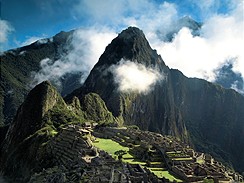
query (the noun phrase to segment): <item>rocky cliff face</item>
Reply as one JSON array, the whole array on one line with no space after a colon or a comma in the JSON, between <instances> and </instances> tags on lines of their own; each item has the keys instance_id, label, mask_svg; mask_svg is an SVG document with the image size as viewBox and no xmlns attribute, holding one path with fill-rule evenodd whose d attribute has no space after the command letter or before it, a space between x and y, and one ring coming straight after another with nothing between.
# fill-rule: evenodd
<instances>
[{"instance_id":1,"label":"rocky cliff face","mask_svg":"<svg viewBox=\"0 0 244 183\"><path fill-rule=\"evenodd\" d=\"M4 173L8 175L19 177L28 177L31 172L39 168L41 163L37 160L45 161L44 145L42 147L42 143L46 142L51 137L53 132L55 128L52 124L48 124L44 119L48 112L57 106L60 108L65 107L66 105L62 98L58 93L55 88L51 86L50 82L44 82L34 88L28 95L24 103L19 108L15 117L8 130L7 134L3 143L1 154L1 168Z\"/></svg>"},{"instance_id":2,"label":"rocky cliff face","mask_svg":"<svg viewBox=\"0 0 244 183\"><path fill-rule=\"evenodd\" d=\"M244 109L244 97L235 91L230 89L225 89L218 85L213 84L203 80L194 78L187 78L177 70L171 70L174 92L175 104L180 110L193 144L200 150L204 150L205 152L209 152L213 155L231 164L240 171L243 171L244 157L240 150L244 148Z\"/></svg>"},{"instance_id":3,"label":"rocky cliff face","mask_svg":"<svg viewBox=\"0 0 244 183\"><path fill-rule=\"evenodd\" d=\"M188 137L186 133L184 124L182 123L180 115L177 109L173 107L174 105L171 97L169 97L172 89L167 80L171 80L168 77L170 71L156 51L151 48L142 31L137 28L131 27L124 31L108 45L106 49L93 69L81 89L76 90L74 93L67 97L67 100L75 95L81 99L84 94L91 92L98 93L105 102L108 108L113 114L113 115L119 119L121 123L128 124L135 124L146 130L150 130L182 137L182 139L188 140ZM114 80L114 76L110 68L117 65L121 62L121 59L131 61L137 64L156 69L159 72L167 78L167 79L158 82L149 94L133 92L132 93L124 92L120 92L117 85ZM161 94L163 91L164 95Z\"/></svg>"},{"instance_id":4,"label":"rocky cliff face","mask_svg":"<svg viewBox=\"0 0 244 183\"><path fill-rule=\"evenodd\" d=\"M168 134L176 136L186 141L191 141L197 148L218 156L233 163L233 166L239 170L243 170L243 154L239 151L244 148L244 141L243 137L244 131L244 117L243 113L244 103L244 97L232 90L227 90L219 86L200 79L185 77L180 71L168 68L160 56L151 48L142 31L137 28L130 27L119 34L107 47L85 82L83 87L75 91L65 99L70 101L74 95L80 99L86 94L90 92L94 92L100 95L113 115L119 119L121 123L138 125L141 129L155 131L164 134ZM145 66L147 68L152 68L157 70L164 78L151 87L149 92L143 93L134 91L130 92L126 92L120 91L115 75L111 69L115 66L121 64L121 59Z\"/></svg>"}]
</instances>

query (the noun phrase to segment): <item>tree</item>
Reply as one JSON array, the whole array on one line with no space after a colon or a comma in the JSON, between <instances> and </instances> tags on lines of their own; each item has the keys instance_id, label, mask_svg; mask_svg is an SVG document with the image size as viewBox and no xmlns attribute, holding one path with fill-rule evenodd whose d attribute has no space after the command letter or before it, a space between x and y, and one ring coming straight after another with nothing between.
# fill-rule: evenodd
<instances>
[{"instance_id":1,"label":"tree","mask_svg":"<svg viewBox=\"0 0 244 183\"><path fill-rule=\"evenodd\" d=\"M119 160L121 160L123 155L127 154L128 153L124 150L119 150L117 151L113 154L117 155Z\"/></svg>"}]
</instances>

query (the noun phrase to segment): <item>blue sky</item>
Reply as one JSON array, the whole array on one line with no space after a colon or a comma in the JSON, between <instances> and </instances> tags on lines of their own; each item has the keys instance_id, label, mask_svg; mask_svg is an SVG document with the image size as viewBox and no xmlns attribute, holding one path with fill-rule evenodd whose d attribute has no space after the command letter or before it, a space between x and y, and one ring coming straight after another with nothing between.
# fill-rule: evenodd
<instances>
[{"instance_id":1,"label":"blue sky","mask_svg":"<svg viewBox=\"0 0 244 183\"><path fill-rule=\"evenodd\" d=\"M178 12L179 16L189 15L197 21L204 21L210 14L219 13L227 13L232 7L230 0L208 0L204 1L192 0L171 0L165 1L157 0L153 1L141 0L132 0L129 7L126 1L119 0L115 1L107 0L108 1L96 0L20 0L1 0L2 7L1 16L1 20L6 20L11 28L6 34L7 40L1 42L1 51L20 46L25 42L35 38L50 37L61 31L69 31L69 30L81 27L88 27L97 24L103 24L119 30L123 25L118 21L114 21L113 18L132 17L140 16L140 14L148 10L143 5L147 6L149 4L155 9L165 2L173 4Z\"/></svg>"},{"instance_id":2,"label":"blue sky","mask_svg":"<svg viewBox=\"0 0 244 183\"><path fill-rule=\"evenodd\" d=\"M243 0L148 0L1 0L0 39L0 52L29 44L39 39L52 37L61 31L77 30L73 36L73 50L71 50L67 57L60 60L54 65L48 65L38 77L43 79L58 78L68 72L76 72L79 67L83 72L88 73L97 61L105 48L118 33L129 26L136 26L143 30L150 44L162 57L167 65L171 68L180 69L187 77L196 77L205 79L209 81L214 81L217 75L216 71L224 65L231 63L233 72L238 73L244 78L244 56L243 47L244 39ZM184 16L189 16L199 22L203 23L199 36L193 36L191 30L183 27L180 31L175 34L172 42L164 42L162 36L175 29L177 20ZM58 69L56 66L60 68L66 68L57 72L58 75L53 76L52 70ZM86 52L84 53L83 46L86 45ZM232 87L236 89L235 82ZM43 61L49 63L47 59Z\"/></svg>"}]
</instances>

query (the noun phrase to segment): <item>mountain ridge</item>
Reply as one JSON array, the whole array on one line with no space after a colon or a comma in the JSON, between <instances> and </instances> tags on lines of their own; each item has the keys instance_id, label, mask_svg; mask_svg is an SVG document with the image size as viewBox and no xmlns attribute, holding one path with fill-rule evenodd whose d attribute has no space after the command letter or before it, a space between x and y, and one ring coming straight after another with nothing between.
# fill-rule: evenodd
<instances>
[{"instance_id":1,"label":"mountain ridge","mask_svg":"<svg viewBox=\"0 0 244 183\"><path fill-rule=\"evenodd\" d=\"M126 125L136 125L143 129L171 135L178 137L187 142L191 142L199 148L211 153L218 155L213 148L208 149L207 145L201 145L200 141L203 136L207 144L220 144L216 151L221 151L219 159L226 159L230 162L234 162L234 166L241 169L243 163L239 160L244 158L239 152L244 146L242 142L244 127L243 123L244 119L243 113L244 103L244 97L233 90L227 90L220 86L213 84L202 79L192 78L186 78L180 71L168 68L160 56L153 50L137 28L129 27L120 34L108 46L93 69L82 87L66 98L67 102L74 96L80 98L85 94L91 92L98 93L105 102L109 110ZM165 80L157 83L150 92L146 94L134 93L126 93L119 91L114 79L114 75L108 72L107 68L118 63L122 59L129 60L132 62L142 64L147 67L152 65L157 68L166 76ZM214 137L216 128L223 120L226 123L221 132L217 133L218 137ZM123 39L123 35L129 34L128 39ZM231 143L225 144L226 139L231 139ZM232 114L227 117L222 115L228 113ZM238 148L233 144L239 144ZM228 128L233 129L230 133ZM200 134L195 132L200 130Z\"/></svg>"},{"instance_id":2,"label":"mountain ridge","mask_svg":"<svg viewBox=\"0 0 244 183\"><path fill-rule=\"evenodd\" d=\"M52 60L56 60L60 58L60 53L66 54L67 50L67 45L69 45L71 37L74 31L66 32L63 31L51 38L37 41L31 44L20 48L14 49L7 51L0 55L1 65L1 72L0 74L1 78L0 93L1 91L0 104L0 125L10 124L17 110L20 105L24 100L28 93L32 88L30 85L33 80L33 72L37 72L41 69L40 62L44 59L48 58ZM63 83L72 88L75 88L80 85L80 74L76 75L75 74L71 76L73 77L67 75L63 80ZM67 88L64 87L59 90L64 95L70 92Z\"/></svg>"}]
</instances>

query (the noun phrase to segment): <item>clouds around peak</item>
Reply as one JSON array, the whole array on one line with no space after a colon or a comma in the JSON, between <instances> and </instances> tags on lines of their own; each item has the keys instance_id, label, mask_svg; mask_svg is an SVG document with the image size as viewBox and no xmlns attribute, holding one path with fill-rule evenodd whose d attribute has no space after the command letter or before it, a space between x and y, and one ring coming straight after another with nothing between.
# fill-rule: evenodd
<instances>
[{"instance_id":1,"label":"clouds around peak","mask_svg":"<svg viewBox=\"0 0 244 183\"><path fill-rule=\"evenodd\" d=\"M32 36L34 37L29 37L23 42L18 44L21 46L24 46L29 45L37 41L39 41L41 43L46 43L45 39L46 40L48 40L44 38L47 37L43 35L42 37Z\"/></svg>"},{"instance_id":2,"label":"clouds around peak","mask_svg":"<svg viewBox=\"0 0 244 183\"><path fill-rule=\"evenodd\" d=\"M0 44L3 45L8 43L8 38L9 34L11 34L14 30L13 26L7 21L5 20L0 19ZM0 51L2 51L1 49Z\"/></svg>"},{"instance_id":3,"label":"clouds around peak","mask_svg":"<svg viewBox=\"0 0 244 183\"><path fill-rule=\"evenodd\" d=\"M42 27L39 22L47 23L48 18L44 15L49 15L51 26L46 28L51 29L55 25L59 32L63 25L71 26L69 22L73 21L74 25L79 25L83 27L79 30L85 35L80 42L74 43L78 48L74 47L70 54L69 59L65 58L64 60L69 60L77 66L86 65L87 70L84 72L88 73L95 62L97 62L100 55L109 42L105 41L102 44L103 36L111 40L115 37L117 33L129 26L136 26L143 30L152 47L157 50L169 67L181 70L186 76L203 78L213 82L216 78L216 69L232 58L236 58L236 62L233 65L232 71L240 73L244 77L244 63L242 50L243 46L243 0L189 0L179 1L175 0L161 1L139 0L118 0L114 1L110 0L103 1L99 0L73 0L68 3L63 0L45 1L39 6L32 3L37 1L27 0L32 4L35 9L41 7L41 17L38 18L38 28ZM178 30L175 29L180 18L186 15L203 23L198 35L194 35L191 29L183 26ZM86 50L88 54L75 58L78 52L84 52L83 47L84 42L91 46ZM169 32L174 32L172 42L165 42L165 38ZM55 6L59 7L55 12ZM92 39L98 39L91 43ZM16 0L15 4L21 2ZM71 59L73 52L75 56ZM35 15L40 14L39 10ZM43 31L42 34L47 34ZM94 31L94 24L96 28ZM92 35L88 34L89 31Z\"/></svg>"},{"instance_id":4,"label":"clouds around peak","mask_svg":"<svg viewBox=\"0 0 244 183\"><path fill-rule=\"evenodd\" d=\"M243 35L243 18L239 17L241 16L240 10L241 6L237 6L237 8L229 14L227 15L224 14L214 15L205 22L202 27L200 36L193 36L190 29L185 28L181 29L175 36L174 40L171 43L153 42L155 48L161 52L164 59L167 64L171 67L179 69L185 74L190 77L198 77L206 79L210 81L214 81L216 76L214 70L226 62L231 59L236 58L236 61L233 66L233 70L240 73L244 74L244 60L243 53L242 49L244 40Z\"/></svg>"},{"instance_id":5,"label":"clouds around peak","mask_svg":"<svg viewBox=\"0 0 244 183\"><path fill-rule=\"evenodd\" d=\"M153 90L153 87L156 83L164 78L162 74L154 68L148 68L141 64L127 60L121 59L121 60L118 65L114 65L109 68L109 70L113 73L114 77L114 81L118 84L118 90L121 92L136 92L145 94Z\"/></svg>"},{"instance_id":6,"label":"clouds around peak","mask_svg":"<svg viewBox=\"0 0 244 183\"><path fill-rule=\"evenodd\" d=\"M82 9L86 8L87 15L97 22L108 26L117 31L117 24L121 27L136 26L143 30L152 47L157 50L169 67L175 68L181 70L187 77L197 77L205 79L209 81L215 81L217 76L215 71L231 59L236 58L232 68L233 72L240 73L244 77L244 59L242 50L244 41L243 34L243 26L244 22L243 17L243 1L239 0L215 0L199 1L187 0L189 10L194 14L190 14L190 17L196 18L201 20L203 24L197 36L193 34L193 30L183 26L178 32L175 32L172 42L165 42L165 37L170 32L174 32L179 19L186 14L182 14L181 9L182 1L178 6L174 1L164 2L157 4L147 0L137 1L108 1L100 3L96 0L86 2L81 0L77 9L84 5Z\"/></svg>"},{"instance_id":7,"label":"clouds around peak","mask_svg":"<svg viewBox=\"0 0 244 183\"><path fill-rule=\"evenodd\" d=\"M51 60L48 58L43 59L40 63L41 68L39 72L33 72L33 81L31 84L31 88L43 81L48 80L52 81L56 86L60 86L62 77L63 77L67 74L77 73L81 73L82 76L79 82L83 83L90 71L98 60L100 56L103 52L105 48L112 40L115 36L115 33L111 32L108 28L102 28L98 29L95 27L88 29L79 29L75 31L71 37L71 44L66 46L68 51L66 55L62 55L59 59L55 60Z\"/></svg>"}]
</instances>

